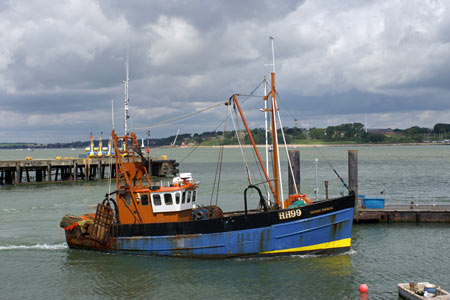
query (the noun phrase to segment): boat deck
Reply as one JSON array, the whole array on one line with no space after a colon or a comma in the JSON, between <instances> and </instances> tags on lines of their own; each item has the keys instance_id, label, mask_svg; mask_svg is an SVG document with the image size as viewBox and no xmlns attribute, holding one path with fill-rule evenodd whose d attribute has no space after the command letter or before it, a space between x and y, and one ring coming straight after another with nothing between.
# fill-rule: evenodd
<instances>
[{"instance_id":1,"label":"boat deck","mask_svg":"<svg viewBox=\"0 0 450 300\"><path fill-rule=\"evenodd\" d=\"M439 287L436 287L437 294L433 297L427 297L423 296L425 287L431 283L428 282L420 282L416 283L402 283L398 284L398 293L401 299L416 300L434 299L437 300L450 300L450 294L446 291Z\"/></svg>"}]
</instances>

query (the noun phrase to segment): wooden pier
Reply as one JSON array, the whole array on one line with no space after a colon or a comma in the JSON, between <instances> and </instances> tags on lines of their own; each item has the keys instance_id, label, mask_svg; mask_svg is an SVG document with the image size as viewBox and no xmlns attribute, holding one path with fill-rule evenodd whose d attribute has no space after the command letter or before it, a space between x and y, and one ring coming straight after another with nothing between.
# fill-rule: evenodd
<instances>
[{"instance_id":1,"label":"wooden pier","mask_svg":"<svg viewBox=\"0 0 450 300\"><path fill-rule=\"evenodd\" d=\"M80 181L82 180L87 181L106 179L110 176L114 179L116 174L115 165L115 160L108 157L80 158L67 157L63 158L58 157L54 159L14 160L0 161L0 185L47 182ZM178 171L177 167L178 165L175 160L163 159L150 159L147 167L149 171L149 175L159 177L175 176Z\"/></svg>"}]
</instances>

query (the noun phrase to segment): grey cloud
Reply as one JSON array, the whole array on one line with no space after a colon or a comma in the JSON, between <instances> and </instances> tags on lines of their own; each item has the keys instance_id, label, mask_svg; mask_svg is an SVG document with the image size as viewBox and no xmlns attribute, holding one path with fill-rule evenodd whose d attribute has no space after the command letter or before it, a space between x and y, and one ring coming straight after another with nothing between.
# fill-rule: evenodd
<instances>
[{"instance_id":1,"label":"grey cloud","mask_svg":"<svg viewBox=\"0 0 450 300\"><path fill-rule=\"evenodd\" d=\"M380 117L388 127L390 119L396 126L432 126L434 122L449 122L445 119L450 113L449 100L450 34L449 4L444 1L344 1L154 1L102 1L80 0L63 2L33 1L0 2L0 115L8 124L0 129L0 140L61 140L63 135L70 134L73 138L86 136L89 131L109 131L111 98L115 100L117 125L122 123L120 111L123 99L124 57L130 53L130 93L133 124L137 127L163 120L210 103L226 99L234 92L249 93L268 71L269 51L268 35L274 35L277 72L277 87L291 115L305 119L304 124L327 126L329 122L360 121L361 113ZM192 128L192 132L208 130L215 126L219 113L211 113L180 124ZM155 135L174 134L178 125L155 130ZM249 122L256 125L258 113L249 114ZM408 114L415 117L401 119L393 115ZM39 117L49 121L37 127ZM293 125L292 120L283 125ZM261 103L255 102L258 109Z\"/></svg>"},{"instance_id":2,"label":"grey cloud","mask_svg":"<svg viewBox=\"0 0 450 300\"><path fill-rule=\"evenodd\" d=\"M178 17L183 18L203 32L206 32L214 28L226 26L231 23L236 22L249 21L261 24L277 19L281 19L305 1L301 0L290 0L278 2L267 0L260 1L258 0L242 1L238 0L222 1L210 1L194 0L190 1L182 0L154 1L127 1L113 0L109 1L102 1L100 4L106 13L115 16L123 13L129 22L138 28L154 22L162 15Z\"/></svg>"}]
</instances>

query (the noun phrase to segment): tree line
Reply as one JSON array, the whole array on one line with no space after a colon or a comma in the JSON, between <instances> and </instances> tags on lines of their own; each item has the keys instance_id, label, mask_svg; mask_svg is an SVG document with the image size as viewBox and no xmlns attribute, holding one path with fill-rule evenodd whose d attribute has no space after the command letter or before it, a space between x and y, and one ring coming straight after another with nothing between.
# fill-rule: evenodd
<instances>
[{"instance_id":1,"label":"tree line","mask_svg":"<svg viewBox=\"0 0 450 300\"><path fill-rule=\"evenodd\" d=\"M447 134L450 138L450 124L438 123L431 128L415 126L405 129L374 129L366 130L362 123L348 123L335 126L329 126L325 128L313 128L307 129L295 127L287 127L283 128L284 136L279 128L277 137L280 143L285 139L288 144L316 143L417 143L447 140ZM176 143L177 146L184 145L201 145L205 146L222 145L237 145L240 141L248 145L251 141L245 131L237 134L235 131L212 131L207 132L190 134L190 133L179 134ZM6 149L9 148L84 148L90 146L90 141L75 141L77 142L65 143L35 144L25 143L0 143L0 148ZM152 147L170 146L175 139L175 135L163 138L151 138L144 141L145 145L149 144ZM263 128L250 129L256 144L265 144L266 134ZM269 132L268 137L270 144L272 136ZM108 143L103 140L104 147ZM95 141L95 145L98 145L98 141Z\"/></svg>"},{"instance_id":2,"label":"tree line","mask_svg":"<svg viewBox=\"0 0 450 300\"><path fill-rule=\"evenodd\" d=\"M295 127L287 127L283 128L284 136L279 128L277 137L280 143L284 140L289 144L314 143L419 143L436 140L444 140L450 130L450 124L437 123L432 129L428 128L415 126L405 129L376 129L366 130L362 123L348 123L335 126L329 126L325 128L315 128L306 129ZM235 145L239 143L239 139L246 144L251 143L248 136L244 131L238 134L234 131L216 131L212 132L206 132L199 134L187 134L179 135L176 145L189 144L209 146L216 145ZM264 144L266 137L265 129L261 128L251 129L252 136L256 144ZM162 146L170 144L173 140L175 136L164 139L155 139L150 142L152 146ZM271 134L268 134L269 143L271 143Z\"/></svg>"}]
</instances>

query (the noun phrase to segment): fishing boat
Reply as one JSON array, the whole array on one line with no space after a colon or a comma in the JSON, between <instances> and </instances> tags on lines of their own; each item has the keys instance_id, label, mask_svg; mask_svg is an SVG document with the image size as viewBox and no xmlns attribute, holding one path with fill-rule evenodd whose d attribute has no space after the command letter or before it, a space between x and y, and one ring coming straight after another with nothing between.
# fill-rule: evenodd
<instances>
[{"instance_id":1,"label":"fishing boat","mask_svg":"<svg viewBox=\"0 0 450 300\"><path fill-rule=\"evenodd\" d=\"M420 300L433 299L446 300L450 300L450 293L435 285L428 282L411 282L409 283L402 283L398 284L398 293L401 298L411 300Z\"/></svg>"},{"instance_id":2,"label":"fishing boat","mask_svg":"<svg viewBox=\"0 0 450 300\"><path fill-rule=\"evenodd\" d=\"M245 257L302 254L328 254L345 252L350 249L355 195L350 189L348 194L337 198L313 202L308 196L295 192L284 199L280 186L279 153L277 131L277 116L278 108L276 100L275 75L274 70L271 74L271 90L264 95L265 107L264 111L270 114L272 139L272 172L269 176L268 167L264 164L246 121L236 94L231 96L224 104L229 110L233 109L241 118L265 181L266 188L271 198L261 190L261 185L250 182L243 192L243 198L234 200L242 203L244 210L225 212L217 205L198 205L199 184L191 173L181 173L168 184L161 184L151 181L144 163L145 159L135 133L130 132L119 137L113 129L111 136L115 151L116 183L116 190L107 194L103 202L99 203L95 214L88 214L78 217L66 214L59 225L65 229L65 236L69 248L125 253L185 257L215 258ZM250 210L247 201L247 193L254 190L259 197L259 206Z\"/></svg>"}]
</instances>

